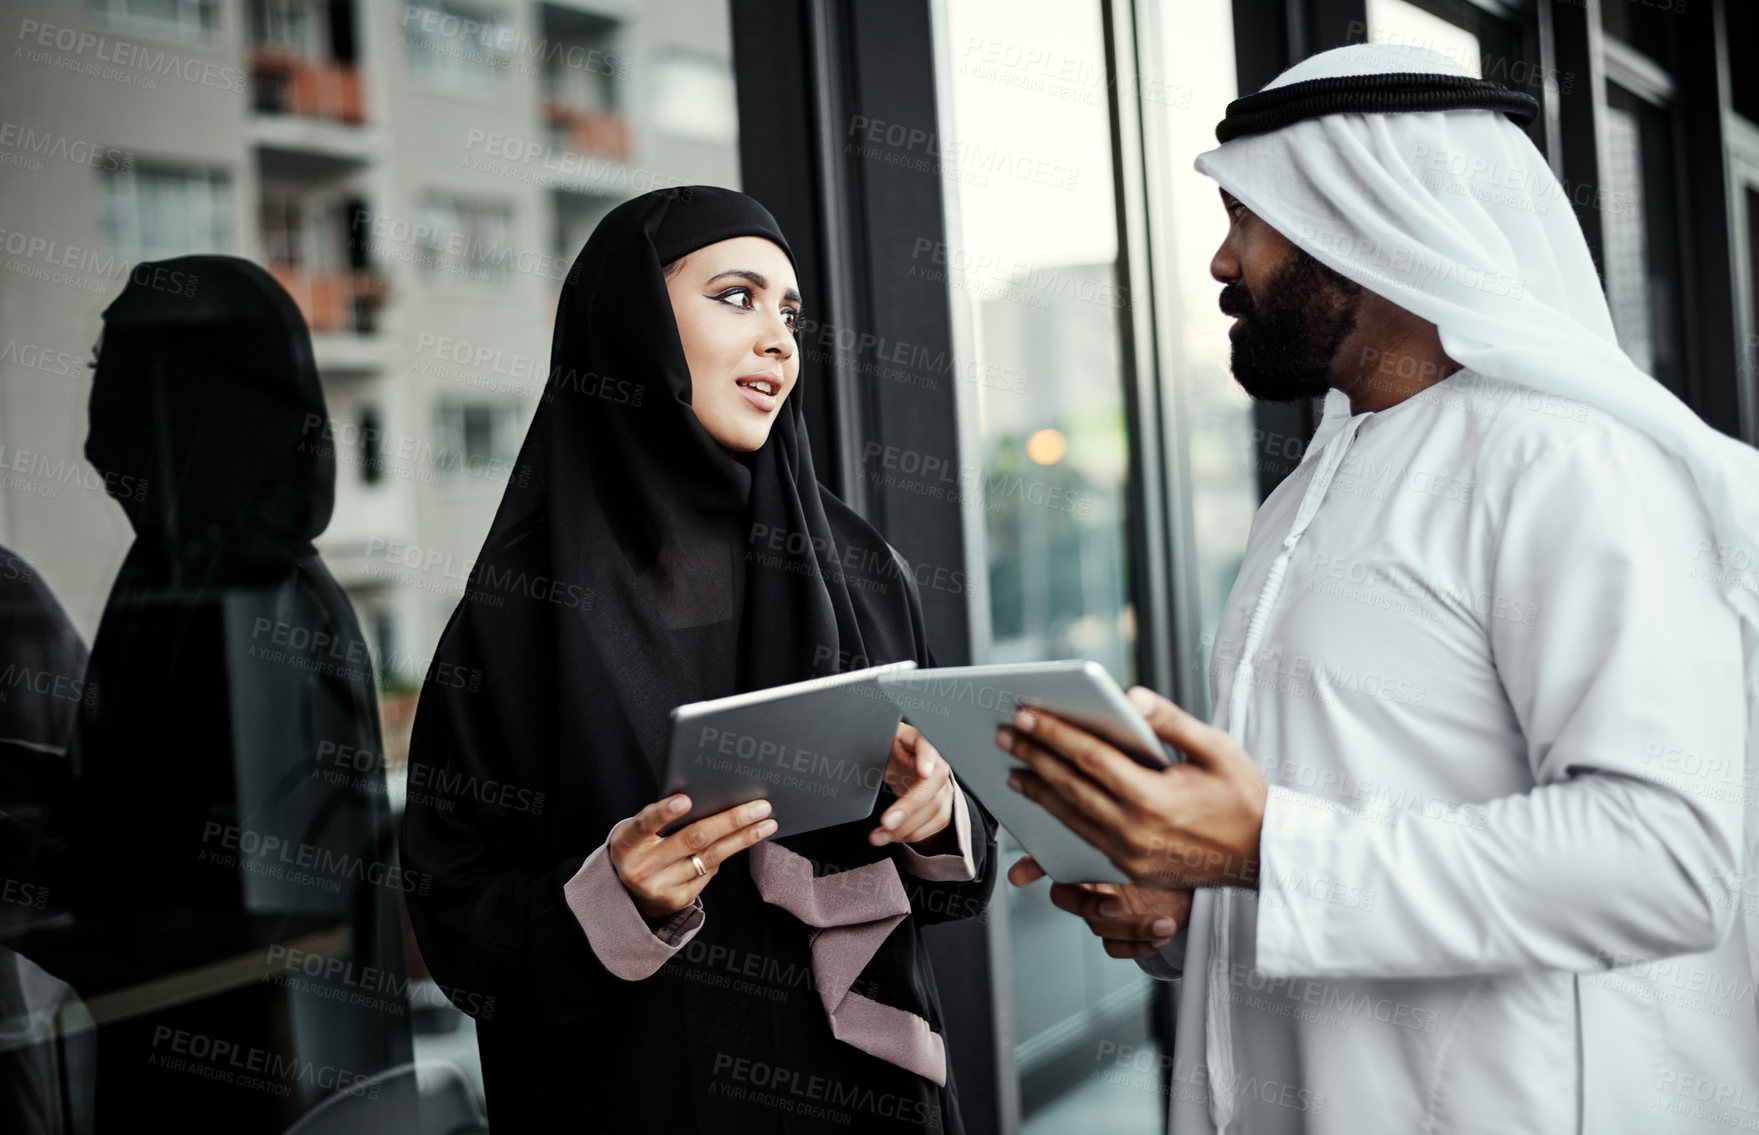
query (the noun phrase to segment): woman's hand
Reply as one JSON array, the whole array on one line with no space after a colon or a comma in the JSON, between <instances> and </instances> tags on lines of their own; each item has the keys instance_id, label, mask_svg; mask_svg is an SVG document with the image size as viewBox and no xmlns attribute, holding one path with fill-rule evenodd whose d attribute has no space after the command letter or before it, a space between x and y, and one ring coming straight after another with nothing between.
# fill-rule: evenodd
<instances>
[{"instance_id":1,"label":"woman's hand","mask_svg":"<svg viewBox=\"0 0 1759 1135\"><path fill-rule=\"evenodd\" d=\"M1065 884L1053 883L1050 894L1054 905L1085 920L1093 933L1102 939L1107 954L1114 958L1140 958L1162 951L1189 918L1193 897L1192 890L1170 890L1101 883ZM1046 874L1030 855L1018 860L1008 871L1008 878L1015 886L1025 886Z\"/></svg>"},{"instance_id":2,"label":"woman's hand","mask_svg":"<svg viewBox=\"0 0 1759 1135\"><path fill-rule=\"evenodd\" d=\"M870 833L870 843L878 847L893 842L919 843L943 832L951 822L955 794L950 768L926 738L911 725L900 722L884 775L884 782L898 798L881 818L881 825Z\"/></svg>"},{"instance_id":3,"label":"woman's hand","mask_svg":"<svg viewBox=\"0 0 1759 1135\"><path fill-rule=\"evenodd\" d=\"M691 905L725 860L774 833L778 825L769 818L771 807L767 800L749 802L703 818L664 838L659 833L663 827L688 811L692 802L681 793L650 804L633 817L619 822L611 832L606 845L613 868L640 913L648 919L666 917ZM692 856L700 860L703 870L699 872Z\"/></svg>"}]
</instances>

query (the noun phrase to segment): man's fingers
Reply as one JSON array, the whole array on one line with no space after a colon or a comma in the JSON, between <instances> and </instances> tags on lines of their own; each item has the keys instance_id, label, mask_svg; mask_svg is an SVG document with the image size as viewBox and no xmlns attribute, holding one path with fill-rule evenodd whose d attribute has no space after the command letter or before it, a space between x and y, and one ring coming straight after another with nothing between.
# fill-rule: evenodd
<instances>
[{"instance_id":1,"label":"man's fingers","mask_svg":"<svg viewBox=\"0 0 1759 1135\"><path fill-rule=\"evenodd\" d=\"M1144 777L1155 775L1105 741L1042 710L1023 708L1015 715L1014 726L1016 732L1033 738L1049 749L1062 754L1079 770L1113 797L1128 798L1141 792Z\"/></svg>"},{"instance_id":2,"label":"man's fingers","mask_svg":"<svg viewBox=\"0 0 1759 1135\"><path fill-rule=\"evenodd\" d=\"M1017 769L1010 777L1008 784L1039 805L1083 839L1110 857L1110 835L1115 828L1094 820L1090 815L1067 799L1035 772ZM1061 763L1058 757L1045 757L1047 761Z\"/></svg>"},{"instance_id":3,"label":"man's fingers","mask_svg":"<svg viewBox=\"0 0 1759 1135\"><path fill-rule=\"evenodd\" d=\"M1027 855L1018 860L1008 869L1007 877L1014 886L1026 886L1040 878L1046 877L1046 873L1031 855Z\"/></svg>"},{"instance_id":4,"label":"man's fingers","mask_svg":"<svg viewBox=\"0 0 1759 1135\"><path fill-rule=\"evenodd\" d=\"M1168 941L1179 929L1172 919L1156 915L1134 915L1129 917L1088 919L1087 924L1095 935L1104 939L1127 941Z\"/></svg>"},{"instance_id":5,"label":"man's fingers","mask_svg":"<svg viewBox=\"0 0 1759 1135\"><path fill-rule=\"evenodd\" d=\"M657 849L664 860L687 860L691 854L700 854L718 841L738 830L768 817L772 811L768 800L758 800L742 804L696 821L663 840Z\"/></svg>"},{"instance_id":6,"label":"man's fingers","mask_svg":"<svg viewBox=\"0 0 1759 1135\"><path fill-rule=\"evenodd\" d=\"M1089 820L1088 828L1101 827L1116 832L1126 830L1129 822L1116 798L1056 753L1017 731L1004 729L997 743L1006 740L1008 750L1027 764L1032 772L1062 801ZM1103 850L1107 843L1083 836ZM1128 758L1116 753L1118 760L1130 763ZM1030 797L1054 812L1044 801ZM1018 776L1026 770L1016 770L1013 776ZM1057 812L1058 818L1063 819L1063 813Z\"/></svg>"},{"instance_id":7,"label":"man's fingers","mask_svg":"<svg viewBox=\"0 0 1759 1135\"><path fill-rule=\"evenodd\" d=\"M1230 740L1228 734L1207 724L1147 687L1135 686L1129 690L1127 696L1162 740L1169 742L1198 764L1211 764L1218 758L1218 745Z\"/></svg>"},{"instance_id":8,"label":"man's fingers","mask_svg":"<svg viewBox=\"0 0 1759 1135\"><path fill-rule=\"evenodd\" d=\"M1169 939L1144 942L1109 939L1104 940L1104 947L1108 956L1119 959L1137 959L1157 953L1171 943Z\"/></svg>"},{"instance_id":9,"label":"man's fingers","mask_svg":"<svg viewBox=\"0 0 1759 1135\"><path fill-rule=\"evenodd\" d=\"M660 829L689 811L691 800L683 794L675 794L648 805L629 820L620 823L612 830L610 842L613 846L623 849L633 850L645 842L658 836Z\"/></svg>"},{"instance_id":10,"label":"man's fingers","mask_svg":"<svg viewBox=\"0 0 1759 1135\"><path fill-rule=\"evenodd\" d=\"M1053 883L1049 894L1054 906L1084 919L1091 919L1099 916L1101 903L1117 901L1115 896L1089 890L1082 885Z\"/></svg>"}]
</instances>

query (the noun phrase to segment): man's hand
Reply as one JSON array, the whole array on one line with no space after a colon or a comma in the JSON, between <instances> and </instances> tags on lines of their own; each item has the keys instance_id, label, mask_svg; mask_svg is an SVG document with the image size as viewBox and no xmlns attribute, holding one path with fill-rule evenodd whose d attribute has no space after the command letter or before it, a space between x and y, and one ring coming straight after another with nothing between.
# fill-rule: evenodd
<instances>
[{"instance_id":1,"label":"man's hand","mask_svg":"<svg viewBox=\"0 0 1759 1135\"><path fill-rule=\"evenodd\" d=\"M1268 786L1243 750L1227 733L1208 726L1146 688L1134 687L1128 694L1158 736L1184 752L1188 760L1160 771L1148 770L1104 741L1038 709L1021 708L1012 727L998 729L996 744L1026 763L1009 777L1009 786L1033 800L1098 849L1140 886L1179 889L1210 885L1257 886L1259 841Z\"/></svg>"},{"instance_id":2,"label":"man's hand","mask_svg":"<svg viewBox=\"0 0 1759 1135\"><path fill-rule=\"evenodd\" d=\"M1129 959L1144 957L1164 949L1189 917L1194 892L1187 890L1170 890L1098 883L1068 884L1053 883L1050 894L1053 905L1084 919L1094 934L1102 939L1107 954L1114 958ZM1007 871L1010 882L1023 887L1046 874L1031 856L1023 857Z\"/></svg>"}]
</instances>

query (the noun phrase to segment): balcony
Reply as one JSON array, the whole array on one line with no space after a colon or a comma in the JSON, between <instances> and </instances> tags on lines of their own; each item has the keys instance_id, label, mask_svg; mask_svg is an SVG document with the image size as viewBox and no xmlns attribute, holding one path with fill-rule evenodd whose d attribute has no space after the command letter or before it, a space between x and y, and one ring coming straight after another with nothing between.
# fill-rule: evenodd
<instances>
[{"instance_id":1,"label":"balcony","mask_svg":"<svg viewBox=\"0 0 1759 1135\"><path fill-rule=\"evenodd\" d=\"M307 272L293 265L271 264L270 272L294 298L313 333L346 332L361 335L371 335L377 332L377 315L388 293L385 278L371 271Z\"/></svg>"},{"instance_id":2,"label":"balcony","mask_svg":"<svg viewBox=\"0 0 1759 1135\"><path fill-rule=\"evenodd\" d=\"M587 109L552 99L545 102L545 116L558 144L575 153L609 158L620 162L628 159L630 152L629 128L627 122L621 115L611 112Z\"/></svg>"},{"instance_id":3,"label":"balcony","mask_svg":"<svg viewBox=\"0 0 1759 1135\"><path fill-rule=\"evenodd\" d=\"M351 125L360 125L364 120L364 105L360 73L355 66L310 59L280 48L257 46L252 50L251 59L254 105L257 112L327 119Z\"/></svg>"}]
</instances>

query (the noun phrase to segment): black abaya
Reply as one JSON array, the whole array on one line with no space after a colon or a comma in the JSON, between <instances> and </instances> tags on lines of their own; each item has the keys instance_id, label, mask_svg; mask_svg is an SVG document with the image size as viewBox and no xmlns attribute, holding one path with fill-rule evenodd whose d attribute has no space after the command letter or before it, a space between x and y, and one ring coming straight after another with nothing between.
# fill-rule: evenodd
<instances>
[{"instance_id":1,"label":"black abaya","mask_svg":"<svg viewBox=\"0 0 1759 1135\"><path fill-rule=\"evenodd\" d=\"M428 685L415 722L410 778L454 787L409 802L404 833L407 866L433 885L410 905L426 964L466 1011L493 996L493 1013L476 1012L491 1123L497 1133L561 1130L620 1132L960 1131L955 1091L834 1039L813 982L808 927L758 895L745 854L728 860L701 896L707 920L695 938L652 977L629 983L606 971L564 898L563 887L616 823L663 796L656 777L673 705L904 658L930 663L919 602L909 570L872 527L816 484L796 389L758 452L734 456L715 443L690 410L690 382L661 266L719 239L755 234L788 246L762 206L730 190L695 187L651 193L618 207L600 224L568 275L558 311L548 388L519 458L526 484L510 485L435 662L467 682ZM929 882L899 871L912 908L862 972L857 991L944 1029L920 925L983 913L993 879L993 824L971 801L976 878L966 883ZM895 857L898 849L867 844L875 820L780 840L824 875Z\"/></svg>"}]
</instances>

